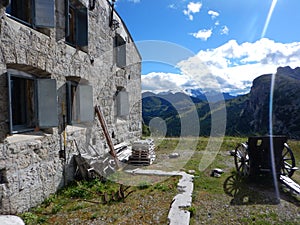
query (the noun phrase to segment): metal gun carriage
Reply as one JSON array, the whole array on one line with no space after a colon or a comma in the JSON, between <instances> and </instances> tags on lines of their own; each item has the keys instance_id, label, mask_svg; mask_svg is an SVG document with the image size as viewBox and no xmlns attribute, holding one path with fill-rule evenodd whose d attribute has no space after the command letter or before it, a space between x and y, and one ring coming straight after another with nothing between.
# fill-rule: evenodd
<instances>
[{"instance_id":1,"label":"metal gun carriage","mask_svg":"<svg viewBox=\"0 0 300 225\"><path fill-rule=\"evenodd\" d=\"M255 178L260 177L266 175L272 175L276 174L278 180L285 185L299 194L300 194L300 186L291 179L292 176L296 170L298 170L293 152L287 143L287 136L261 136L259 137L249 137L247 142L238 144L235 149L234 156L234 160L236 169L239 175Z\"/></svg>"}]
</instances>

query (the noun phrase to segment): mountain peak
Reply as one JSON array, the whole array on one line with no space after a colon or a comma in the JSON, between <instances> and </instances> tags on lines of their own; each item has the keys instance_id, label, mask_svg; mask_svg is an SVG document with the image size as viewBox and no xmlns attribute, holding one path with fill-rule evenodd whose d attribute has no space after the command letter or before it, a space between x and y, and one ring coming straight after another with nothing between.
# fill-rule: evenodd
<instances>
[{"instance_id":1,"label":"mountain peak","mask_svg":"<svg viewBox=\"0 0 300 225\"><path fill-rule=\"evenodd\" d=\"M287 76L300 80L300 68L298 67L297 67L294 69L293 70L290 66L287 66L283 67L279 67L278 66L276 75L280 75Z\"/></svg>"}]
</instances>

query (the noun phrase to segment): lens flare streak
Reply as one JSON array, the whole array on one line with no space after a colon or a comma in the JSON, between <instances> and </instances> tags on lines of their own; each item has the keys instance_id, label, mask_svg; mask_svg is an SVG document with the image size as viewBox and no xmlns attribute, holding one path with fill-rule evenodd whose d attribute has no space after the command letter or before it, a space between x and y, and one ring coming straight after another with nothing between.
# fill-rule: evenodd
<instances>
[{"instance_id":1,"label":"lens flare streak","mask_svg":"<svg viewBox=\"0 0 300 225\"><path fill-rule=\"evenodd\" d=\"M271 138L270 139L270 145L271 163L272 169L273 179L275 190L276 199L279 201L280 197L276 171L275 164L275 157L274 150L273 137L272 139L273 133L273 104L274 90L275 84L276 74L272 74L271 83L270 95L269 104L269 133Z\"/></svg>"},{"instance_id":2,"label":"lens flare streak","mask_svg":"<svg viewBox=\"0 0 300 225\"><path fill-rule=\"evenodd\" d=\"M273 12L277 3L277 0L273 0L270 8L268 14L263 30L261 36L262 39L265 35L271 19Z\"/></svg>"}]
</instances>

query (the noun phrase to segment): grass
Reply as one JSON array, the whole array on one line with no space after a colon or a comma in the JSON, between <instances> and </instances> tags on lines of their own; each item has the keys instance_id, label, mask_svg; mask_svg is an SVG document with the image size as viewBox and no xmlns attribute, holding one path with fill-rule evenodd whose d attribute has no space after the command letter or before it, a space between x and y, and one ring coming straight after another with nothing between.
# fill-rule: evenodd
<instances>
[{"instance_id":1,"label":"grass","mask_svg":"<svg viewBox=\"0 0 300 225\"><path fill-rule=\"evenodd\" d=\"M121 224L133 224L137 221L141 221L141 224L147 224L150 222L156 224L167 224L167 217L170 205L177 192L178 177L171 177L162 183L150 184L142 181L139 186L131 187L124 187L126 199L119 199L116 197L120 187L119 184L108 181L104 183L97 180L88 182L84 181L74 183L63 189L54 195L45 200L40 206L33 208L29 211L20 215L27 225L40 224L57 224L61 225L66 224Z\"/></svg>"},{"instance_id":2,"label":"grass","mask_svg":"<svg viewBox=\"0 0 300 225\"><path fill-rule=\"evenodd\" d=\"M233 157L229 155L228 151L233 150L238 143L244 142L248 139L235 137L225 137L221 148L212 164L203 171L198 171L198 175L194 180L195 189L193 195L193 204L194 210L190 224L299 224L300 218L299 210L300 202L300 198L293 195L287 192L281 191L281 203L277 205L274 199L274 188L268 183L262 181L254 184L246 180L234 180L235 189L238 191L235 197L225 193L225 184L228 184L232 176L234 177L235 171ZM197 169L199 161L201 157L201 149L204 149L208 139L202 138L202 144L194 154L193 159L186 166L187 169ZM288 143L294 153L298 168L300 165L300 148L299 141L289 141ZM220 178L210 177L210 171L214 168L220 168L225 171ZM300 183L299 170L294 174L293 179Z\"/></svg>"},{"instance_id":3,"label":"grass","mask_svg":"<svg viewBox=\"0 0 300 225\"><path fill-rule=\"evenodd\" d=\"M299 208L300 204L300 198L283 189L280 193L281 201L279 205L274 201L273 188L266 182L251 183L244 179L235 178L234 158L228 154L239 142L245 142L247 138L231 137L225 137L223 142L213 161L207 168L199 170L199 164L204 156L209 139L201 136L196 142L196 146L191 145L196 141L191 139L181 143L179 139L170 139L158 140L156 148L157 161L147 168L173 170L181 169L187 172L191 169L195 171L193 199L192 206L188 208L192 216L189 224L299 224L300 218ZM168 224L167 217L170 205L177 192L178 177L172 177L161 179L154 177L149 179L144 176L139 176L126 175L128 180L134 181L137 185L127 187L125 194L129 194L124 201L115 197L120 187L118 183L108 181L104 183L97 180L89 182L76 182L61 190L47 199L39 206L21 215L26 224L148 224ZM298 167L300 168L300 142L291 140L288 143L294 153ZM225 171L219 178L209 176L213 168L220 168ZM168 156L172 152L180 152L180 158L170 160ZM300 172L296 171L292 178L300 184ZM185 158L184 149L193 153ZM230 194L231 189L236 191L235 195ZM188 163L182 163L188 158Z\"/></svg>"}]
</instances>

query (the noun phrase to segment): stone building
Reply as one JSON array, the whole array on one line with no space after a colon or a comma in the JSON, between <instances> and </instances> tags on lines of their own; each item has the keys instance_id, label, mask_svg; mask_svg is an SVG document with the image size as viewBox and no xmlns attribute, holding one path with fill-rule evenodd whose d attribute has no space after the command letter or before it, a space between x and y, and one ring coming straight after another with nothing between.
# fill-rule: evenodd
<instances>
[{"instance_id":1,"label":"stone building","mask_svg":"<svg viewBox=\"0 0 300 225\"><path fill-rule=\"evenodd\" d=\"M101 127L94 111L94 106L99 105L103 114L112 140L115 145L125 141L133 141L141 137L141 58L131 36L122 20L115 10L111 1L99 0L0 0L0 214L22 212L42 202L45 198L72 179L75 170L73 157L77 152L74 139L82 152L104 154L109 150Z\"/></svg>"}]
</instances>

